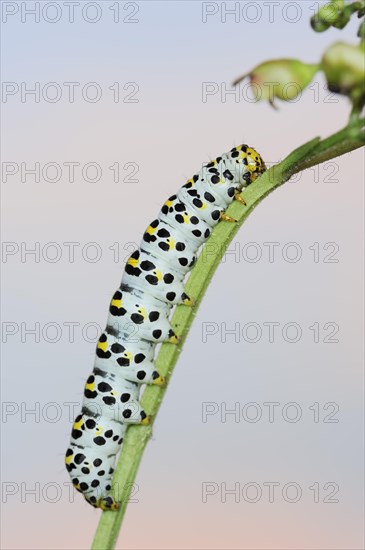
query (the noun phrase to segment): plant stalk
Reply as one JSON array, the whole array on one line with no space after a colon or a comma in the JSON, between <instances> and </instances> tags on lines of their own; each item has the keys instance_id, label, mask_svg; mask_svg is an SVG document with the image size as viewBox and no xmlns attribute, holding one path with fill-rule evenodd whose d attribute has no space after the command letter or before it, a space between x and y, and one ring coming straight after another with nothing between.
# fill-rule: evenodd
<instances>
[{"instance_id":1,"label":"plant stalk","mask_svg":"<svg viewBox=\"0 0 365 550\"><path fill-rule=\"evenodd\" d=\"M250 186L245 189L242 195L246 202L246 206L234 201L227 210L227 214L237 219L237 223L222 222L217 225L199 257L186 284L186 293L196 301L193 308L183 305L177 306L171 321L172 329L182 337L178 346L164 342L156 359L156 370L166 377L167 382L165 387L148 386L143 393L141 404L144 410L155 418L168 386L168 382L177 361L199 305L224 253L238 230L250 214L263 199L277 188L289 180L292 175L310 167L356 149L365 143L361 130L365 121L356 121L337 133L322 141L318 137L300 147L288 155L284 160L267 171ZM152 426L138 426L128 428L119 460L113 478L113 493L122 504L117 512L107 510L102 513L92 546L92 550L110 550L114 549L143 453L148 441L152 434Z\"/></svg>"}]
</instances>

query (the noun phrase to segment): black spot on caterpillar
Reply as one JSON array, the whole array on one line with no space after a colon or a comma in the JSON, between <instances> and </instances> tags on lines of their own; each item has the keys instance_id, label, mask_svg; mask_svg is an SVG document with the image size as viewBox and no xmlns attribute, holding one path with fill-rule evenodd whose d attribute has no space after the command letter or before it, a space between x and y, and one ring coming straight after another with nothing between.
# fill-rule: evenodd
<instances>
[{"instance_id":1,"label":"black spot on caterpillar","mask_svg":"<svg viewBox=\"0 0 365 550\"><path fill-rule=\"evenodd\" d=\"M156 343L166 341L177 344L178 338L170 327L169 316L174 305L184 303L191 306L191 300L184 291L184 278L194 265L198 251L210 236L213 227L221 220L226 209L242 189L252 183L266 168L259 154L247 145L240 145L207 164L164 203L158 216L145 230L139 249L133 252L127 262L119 289L115 292L110 303L106 329L101 335L97 344L94 368L85 385L82 412L77 416L73 425L70 445L65 456L66 467L75 487L91 505L98 508L116 510L119 504L110 494L112 478L116 459L128 424L149 424L149 418L139 404L140 384L162 385L165 379L154 369L154 354ZM131 334L130 326L137 329Z\"/></svg>"}]
</instances>

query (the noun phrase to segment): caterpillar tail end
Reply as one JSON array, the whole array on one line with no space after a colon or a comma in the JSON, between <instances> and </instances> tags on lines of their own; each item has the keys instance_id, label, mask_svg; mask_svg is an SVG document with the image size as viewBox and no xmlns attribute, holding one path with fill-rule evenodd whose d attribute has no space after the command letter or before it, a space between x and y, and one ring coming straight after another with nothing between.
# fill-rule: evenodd
<instances>
[{"instance_id":1,"label":"caterpillar tail end","mask_svg":"<svg viewBox=\"0 0 365 550\"><path fill-rule=\"evenodd\" d=\"M86 497L85 496L86 499L93 507L101 509L103 511L117 511L120 507L120 503L114 500L115 499L111 496L107 496L99 499L95 501L90 500Z\"/></svg>"}]
</instances>

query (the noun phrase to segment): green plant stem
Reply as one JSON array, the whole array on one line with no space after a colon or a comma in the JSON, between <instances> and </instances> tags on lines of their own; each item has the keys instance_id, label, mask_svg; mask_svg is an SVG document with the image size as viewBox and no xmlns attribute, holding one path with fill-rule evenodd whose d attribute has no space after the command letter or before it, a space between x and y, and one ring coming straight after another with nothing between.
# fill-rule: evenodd
<instances>
[{"instance_id":1,"label":"green plant stem","mask_svg":"<svg viewBox=\"0 0 365 550\"><path fill-rule=\"evenodd\" d=\"M361 124L349 126L336 134L322 141L316 138L292 152L284 160L267 171L253 184L244 190L243 196L248 206L242 205L235 200L226 213L238 220L238 223L221 222L217 225L197 261L186 284L186 293L196 300L193 308L183 305L177 306L171 321L172 328L182 337L179 346L163 343L156 359L156 369L167 378L168 383L199 305L225 251L242 224L260 202L273 191L288 180L295 173L355 149L363 144L359 132ZM114 494L122 504L117 512L107 511L103 512L97 529L92 547L93 550L112 550L115 545L144 449L152 433L152 426L130 426L127 432L118 464L114 474L113 485ZM146 412L155 418L168 385L161 387L151 386L147 387L142 397L141 403Z\"/></svg>"},{"instance_id":2,"label":"green plant stem","mask_svg":"<svg viewBox=\"0 0 365 550\"><path fill-rule=\"evenodd\" d=\"M340 156L356 149L364 145L365 141L364 127L365 125L365 119L359 119L354 115L350 120L349 125L335 134L326 139L322 140L315 149L313 149L303 161L298 164L293 174L324 162L327 160Z\"/></svg>"}]
</instances>

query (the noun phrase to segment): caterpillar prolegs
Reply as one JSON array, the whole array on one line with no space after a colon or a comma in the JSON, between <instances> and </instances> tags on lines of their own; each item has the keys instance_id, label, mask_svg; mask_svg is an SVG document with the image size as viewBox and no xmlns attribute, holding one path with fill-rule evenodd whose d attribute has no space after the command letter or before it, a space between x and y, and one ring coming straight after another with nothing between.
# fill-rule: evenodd
<instances>
[{"instance_id":1,"label":"caterpillar prolegs","mask_svg":"<svg viewBox=\"0 0 365 550\"><path fill-rule=\"evenodd\" d=\"M73 425L70 445L66 453L65 462L74 486L92 506L103 509L118 509L118 504L110 494L114 466L128 424L147 424L151 421L139 403L140 384L162 385L165 379L154 369L154 350L159 342L177 343L179 339L170 326L169 315L173 306L177 304L192 305L192 301L184 290L183 280L195 263L198 250L208 239L214 226L221 220L228 219L223 213L235 198L244 202L239 196L239 192L255 180L266 168L259 154L247 145L240 145L206 165L164 203L158 216L146 229L140 247L131 254L125 267L120 287L113 295L110 305L106 328L99 338L93 372L86 381L81 413L77 416Z\"/></svg>"}]
</instances>

